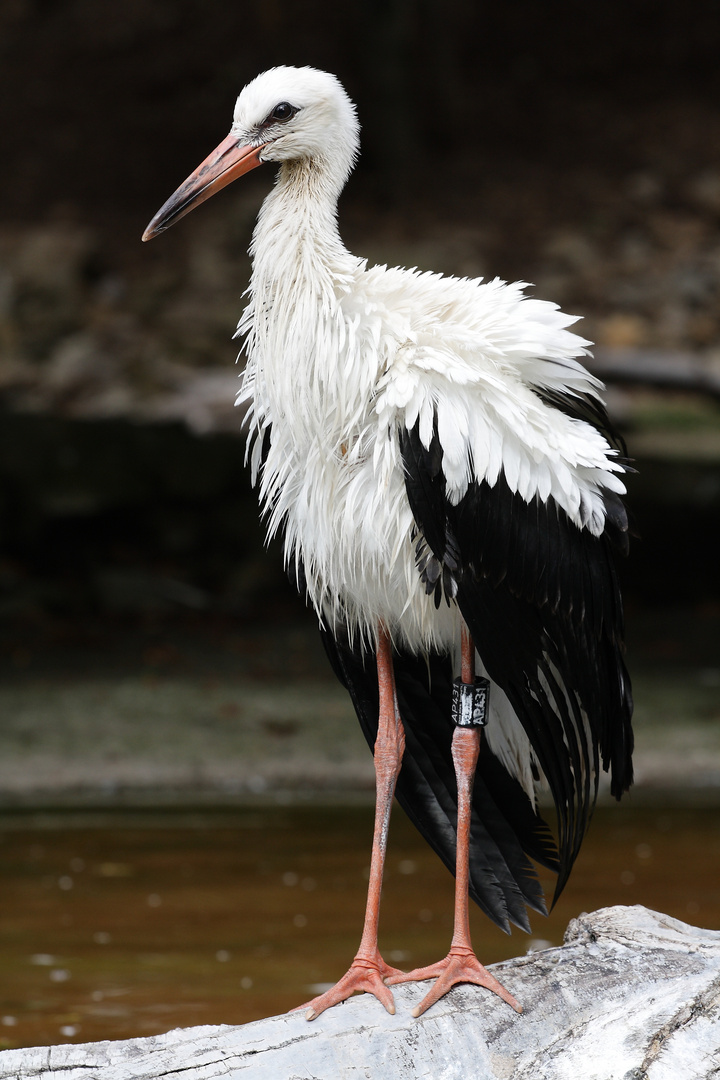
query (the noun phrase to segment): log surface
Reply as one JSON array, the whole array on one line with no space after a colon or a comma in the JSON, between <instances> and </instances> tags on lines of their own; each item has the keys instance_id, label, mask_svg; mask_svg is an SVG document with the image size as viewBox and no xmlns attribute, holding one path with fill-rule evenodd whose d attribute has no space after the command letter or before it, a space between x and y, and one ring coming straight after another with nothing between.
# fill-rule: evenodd
<instances>
[{"instance_id":1,"label":"log surface","mask_svg":"<svg viewBox=\"0 0 720 1080\"><path fill-rule=\"evenodd\" d=\"M245 1080L538 1080L705 1080L720 1076L720 933L693 927L638 906L607 908L571 921L564 945L493 966L493 970L522 1003L525 1011L519 1016L496 997L475 986L458 987L417 1021L409 1013L425 991L420 985L394 987L397 1014L390 1017L370 995L357 996L309 1024L300 1013L291 1013L241 1026L208 1026L172 1031L164 1035L117 1042L61 1045L0 1052L0 1080Z\"/></svg>"}]
</instances>

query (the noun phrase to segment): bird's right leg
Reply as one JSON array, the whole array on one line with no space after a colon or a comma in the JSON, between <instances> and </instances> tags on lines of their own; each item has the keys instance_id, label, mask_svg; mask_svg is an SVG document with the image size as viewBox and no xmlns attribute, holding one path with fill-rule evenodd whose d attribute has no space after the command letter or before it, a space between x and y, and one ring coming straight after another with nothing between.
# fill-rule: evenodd
<instances>
[{"instance_id":1,"label":"bird's right leg","mask_svg":"<svg viewBox=\"0 0 720 1080\"><path fill-rule=\"evenodd\" d=\"M451 749L456 775L458 798L454 931L449 954L441 962L398 976L389 977L388 984L393 985L403 982L435 978L435 982L412 1014L417 1017L423 1013L457 983L473 983L489 989L519 1012L523 1010L516 1000L478 960L473 949L470 936L468 891L469 883L469 855L473 784L480 747L480 732L484 720L456 726ZM461 680L466 687L474 686L475 679L475 649L467 627L462 625L462 657Z\"/></svg>"},{"instance_id":2,"label":"bird's right leg","mask_svg":"<svg viewBox=\"0 0 720 1080\"><path fill-rule=\"evenodd\" d=\"M379 695L379 715L378 732L374 750L376 781L376 808L369 883L364 926L360 946L349 970L331 989L307 1003L307 1019L312 1020L329 1007L345 1000L357 991L366 991L377 997L390 1014L395 1014L394 996L382 980L403 973L385 963L379 952L377 943L380 899L390 814L397 779L401 766L405 742L404 730L397 703L390 638L386 627L381 623L378 636L377 664Z\"/></svg>"}]
</instances>

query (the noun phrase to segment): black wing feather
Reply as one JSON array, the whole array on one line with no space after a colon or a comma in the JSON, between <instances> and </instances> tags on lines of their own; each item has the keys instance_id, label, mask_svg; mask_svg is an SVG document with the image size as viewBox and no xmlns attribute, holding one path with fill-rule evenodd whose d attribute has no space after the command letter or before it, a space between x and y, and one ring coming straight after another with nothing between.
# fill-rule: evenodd
<instances>
[{"instance_id":1,"label":"black wing feather","mask_svg":"<svg viewBox=\"0 0 720 1080\"><path fill-rule=\"evenodd\" d=\"M611 792L618 798L632 781L631 688L622 657L622 610L612 550L627 546L627 518L622 502L612 493L606 493L608 516L604 533L598 537L576 526L553 500L526 502L510 489L502 474L494 485L474 483L456 506L446 499L439 438L435 432L429 448L423 447L417 426L398 435L406 471L406 489L416 523L439 561L443 561L449 535L461 556L456 598L490 678L503 688L524 728L551 789L557 812L560 867L556 896L564 886L587 827L597 791L599 755L612 774ZM564 408L610 431L604 408L589 401L563 402Z\"/></svg>"}]
</instances>

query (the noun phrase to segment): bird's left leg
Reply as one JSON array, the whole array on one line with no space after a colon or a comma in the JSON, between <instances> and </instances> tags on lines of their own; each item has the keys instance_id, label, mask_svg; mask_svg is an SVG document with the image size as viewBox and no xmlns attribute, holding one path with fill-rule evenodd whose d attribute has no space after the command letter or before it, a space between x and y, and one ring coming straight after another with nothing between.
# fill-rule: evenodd
<instances>
[{"instance_id":1,"label":"bird's left leg","mask_svg":"<svg viewBox=\"0 0 720 1080\"><path fill-rule=\"evenodd\" d=\"M391 1014L395 1013L394 998L384 981L388 976L401 975L401 971L386 964L378 950L378 927L380 899L391 806L405 746L405 734L397 703L390 637L386 627L381 623L378 638L377 665L379 696L379 720L374 752L376 779L376 810L369 883L364 927L359 949L348 972L331 989L307 1003L307 1019L312 1020L329 1007L345 1000L358 990L373 993Z\"/></svg>"},{"instance_id":2,"label":"bird's left leg","mask_svg":"<svg viewBox=\"0 0 720 1080\"><path fill-rule=\"evenodd\" d=\"M435 982L421 1002L413 1011L414 1016L420 1016L456 983L472 983L483 986L497 994L518 1012L523 1010L516 1000L478 960L472 947L469 924L469 848L473 782L480 748L480 726L471 722L465 727L461 719L453 734L452 751L458 790L458 805L454 931L450 949L446 958L438 963L387 979L388 984L436 978ZM474 643L464 623L462 629L462 658L461 681L465 687L475 685Z\"/></svg>"}]
</instances>

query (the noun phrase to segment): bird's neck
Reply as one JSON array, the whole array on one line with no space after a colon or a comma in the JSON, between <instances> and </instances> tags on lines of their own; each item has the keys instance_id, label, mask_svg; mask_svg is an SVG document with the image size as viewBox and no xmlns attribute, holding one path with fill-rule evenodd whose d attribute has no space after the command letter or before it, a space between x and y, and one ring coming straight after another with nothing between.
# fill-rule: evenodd
<instances>
[{"instance_id":1,"label":"bird's neck","mask_svg":"<svg viewBox=\"0 0 720 1080\"><path fill-rule=\"evenodd\" d=\"M347 338L347 298L362 262L347 251L338 234L336 211L340 184L313 166L283 166L274 189L263 205L253 239L253 269L250 301L238 330L245 334L248 357L244 392L254 398L256 412L278 422L282 416L293 426L293 437L299 446L316 440L321 430L329 434L328 415L334 415L340 428L356 406L350 399L358 395L342 376L340 361Z\"/></svg>"},{"instance_id":2,"label":"bird's neck","mask_svg":"<svg viewBox=\"0 0 720 1080\"><path fill-rule=\"evenodd\" d=\"M333 277L347 275L348 267L357 263L342 243L337 226L337 203L343 181L321 162L288 162L281 166L274 189L263 204L253 239L253 290L268 300L288 291L298 296L316 296L332 286Z\"/></svg>"}]
</instances>

